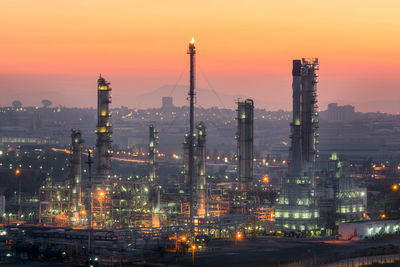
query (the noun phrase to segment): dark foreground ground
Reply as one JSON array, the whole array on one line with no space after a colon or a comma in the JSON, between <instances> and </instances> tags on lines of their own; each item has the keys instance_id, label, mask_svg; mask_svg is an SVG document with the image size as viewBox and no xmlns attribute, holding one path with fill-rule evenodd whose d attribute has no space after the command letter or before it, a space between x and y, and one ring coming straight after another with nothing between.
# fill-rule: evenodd
<instances>
[{"instance_id":1,"label":"dark foreground ground","mask_svg":"<svg viewBox=\"0 0 400 267\"><path fill-rule=\"evenodd\" d=\"M195 252L194 262L196 266L227 266L231 267L239 266L243 267L258 266L278 266L293 263L304 263L310 266L327 263L331 263L342 259L376 255L395 254L400 252L400 239L385 240L357 241L349 242L321 240L310 240L286 238L259 237L255 239L247 239L241 240L235 245L233 241L216 240L212 241L208 250ZM161 262L173 265L188 266L192 266L192 254L177 258L167 254Z\"/></svg>"},{"instance_id":2,"label":"dark foreground ground","mask_svg":"<svg viewBox=\"0 0 400 267\"><path fill-rule=\"evenodd\" d=\"M343 259L367 256L394 254L400 253L400 239L360 241L345 242L332 240L311 240L290 238L259 237L252 239L246 239L240 240L236 243L230 240L212 240L207 250L196 250L194 256L189 252L184 255L178 256L174 253L163 253L162 255L154 252L154 257L150 256L140 262L133 263L117 264L113 266L193 266L193 260L195 266L224 267L222 266L234 267L239 266L243 267L260 266L283 266L292 263L301 263L306 266L314 266L322 264L335 262ZM52 266L56 267L60 266L83 266L81 265L73 265L66 262L62 263L55 260L50 262L39 262L23 261L15 258L7 260L7 262L0 262L0 266L14 266L18 267L27 266L37 267Z\"/></svg>"}]
</instances>

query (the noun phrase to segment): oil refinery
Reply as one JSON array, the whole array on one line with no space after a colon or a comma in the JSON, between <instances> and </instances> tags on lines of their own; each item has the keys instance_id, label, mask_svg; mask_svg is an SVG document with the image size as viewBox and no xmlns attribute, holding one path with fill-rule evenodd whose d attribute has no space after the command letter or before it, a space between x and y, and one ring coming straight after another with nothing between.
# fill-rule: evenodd
<instances>
[{"instance_id":1,"label":"oil refinery","mask_svg":"<svg viewBox=\"0 0 400 267\"><path fill-rule=\"evenodd\" d=\"M244 237L270 235L314 238L331 237L338 234L339 224L366 220L367 198L366 189L350 173L350 165L341 161L333 150L330 159L320 159L318 147L319 127L317 93L319 62L317 58L293 60L292 102L293 106L290 139L289 158L278 162L273 158L256 159L254 151L255 142L259 137L254 134L255 102L251 99L237 100L236 120L237 126L236 139L237 149L232 158L217 156L218 160L233 162L233 167L220 174L227 179L215 181L207 173L208 167L219 168L218 164L208 166L210 157L207 151L207 133L214 127L196 119L195 109L196 87L196 50L194 38L188 45L190 86L188 91L189 109L186 131L180 133L183 141L180 155L174 153L173 158L180 161L180 175L169 177L167 183L160 181L164 174L158 171L160 157L159 144L163 133L157 129L156 123L149 124L147 151L142 153L142 159L121 158L114 148L112 140L113 127L111 123L111 83L100 75L97 84L97 118L95 147L85 146L85 137L80 129L72 129L68 148L53 150L67 153L69 158L65 167L69 170L68 181L63 183L55 182L52 172L48 172L39 190L38 203L38 220L36 224L25 222L20 213L4 226L11 242L25 244L25 251L30 251L33 245L63 252L77 259L87 259L92 266L96 262L107 264L132 262L140 257L131 250L160 247L164 250L179 252L190 251L194 254L206 249L209 240L220 239L240 240ZM143 175L132 174L127 176L114 173L111 165L114 160L131 164L138 163L147 165L147 173ZM172 99L162 99L168 102L168 110L173 109Z\"/></svg>"}]
</instances>

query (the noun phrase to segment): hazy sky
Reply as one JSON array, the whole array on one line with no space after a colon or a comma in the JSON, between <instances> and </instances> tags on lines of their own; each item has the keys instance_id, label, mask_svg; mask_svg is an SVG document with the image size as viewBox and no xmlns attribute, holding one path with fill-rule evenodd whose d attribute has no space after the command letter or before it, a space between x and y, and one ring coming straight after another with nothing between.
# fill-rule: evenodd
<instances>
[{"instance_id":1,"label":"hazy sky","mask_svg":"<svg viewBox=\"0 0 400 267\"><path fill-rule=\"evenodd\" d=\"M305 57L319 57L320 63L319 102L324 110L328 102L337 101L342 104L355 104L358 110L373 111L400 112L400 0L337 0L333 1L313 0L264 0L230 1L204 0L200 1L104 0L2 0L0 22L0 90L2 94L0 105L9 105L15 99L20 99L25 105L39 105L42 98L50 98L56 104L75 106L95 105L97 75L101 73L113 83L114 106L125 105L134 107L135 96L149 92L166 84L187 83L188 59L186 52L188 42L194 35L198 52L198 86L213 89L224 94L244 95L266 103L276 102L268 108L291 108L291 59Z\"/></svg>"}]
</instances>

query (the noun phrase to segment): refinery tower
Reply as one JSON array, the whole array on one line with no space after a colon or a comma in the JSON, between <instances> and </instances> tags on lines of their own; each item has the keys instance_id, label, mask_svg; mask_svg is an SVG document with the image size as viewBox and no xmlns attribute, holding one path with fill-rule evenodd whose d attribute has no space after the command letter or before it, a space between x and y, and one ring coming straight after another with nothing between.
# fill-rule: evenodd
<instances>
[{"instance_id":1,"label":"refinery tower","mask_svg":"<svg viewBox=\"0 0 400 267\"><path fill-rule=\"evenodd\" d=\"M71 216L70 215L72 225L78 225L82 223L83 219L80 213L84 208L82 204L82 147L83 141L81 131L77 130L71 130L71 137L72 140L71 145L71 152L69 160L70 164L70 168L69 179L70 184Z\"/></svg>"},{"instance_id":2,"label":"refinery tower","mask_svg":"<svg viewBox=\"0 0 400 267\"><path fill-rule=\"evenodd\" d=\"M98 81L98 111L97 118L98 118L96 134L97 134L96 149L97 165L97 169L96 182L103 182L107 178L111 176L111 155L112 157L111 148L111 137L112 133L110 120L111 114L109 105L111 102L111 91L110 82L106 81L100 74Z\"/></svg>"},{"instance_id":3,"label":"refinery tower","mask_svg":"<svg viewBox=\"0 0 400 267\"><path fill-rule=\"evenodd\" d=\"M293 60L293 81L292 85L293 95L293 120L291 124L291 145L289 153L289 169L288 176L283 178L282 184L282 188L275 214L276 225L283 230L298 231L312 231L319 228L319 212L316 194L315 167L315 163L318 156L317 144L318 130L317 84L318 80L317 70L319 70L318 59L304 59L300 60Z\"/></svg>"},{"instance_id":4,"label":"refinery tower","mask_svg":"<svg viewBox=\"0 0 400 267\"><path fill-rule=\"evenodd\" d=\"M253 156L254 114L254 102L250 99L245 99L247 100L237 102L238 106L237 113L238 128L236 137L237 139L237 148L238 166L238 170L239 190L251 190L252 185L253 181Z\"/></svg>"}]
</instances>

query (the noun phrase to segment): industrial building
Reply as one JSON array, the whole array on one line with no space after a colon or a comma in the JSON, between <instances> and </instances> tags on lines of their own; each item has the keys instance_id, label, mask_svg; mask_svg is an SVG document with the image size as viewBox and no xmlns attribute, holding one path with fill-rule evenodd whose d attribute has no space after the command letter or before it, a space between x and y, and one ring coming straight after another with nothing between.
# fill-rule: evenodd
<instances>
[{"instance_id":1,"label":"industrial building","mask_svg":"<svg viewBox=\"0 0 400 267\"><path fill-rule=\"evenodd\" d=\"M226 163L230 161L230 166L214 162L215 169L221 167L222 178L216 179L210 175L207 147L207 134L209 130L203 122L197 122L194 114L195 94L195 61L196 49L193 40L189 43L190 73L188 131L182 132L184 139L181 155L174 154L175 166L179 166L179 172L163 184L160 178L163 174L158 170L159 164L159 132L155 123L148 125L148 143L142 153L144 160L136 161L143 165L146 175L117 175L111 171L112 152L112 128L110 120L111 86L101 75L98 81L97 137L95 150L83 148L84 141L81 131L72 129L69 153L69 180L64 184L54 184L51 172L39 190L39 222L45 226L57 226L78 228L88 234L88 241L93 230L96 235L102 235L103 231L109 231L111 235L119 236L117 241L126 245L133 235L133 230L146 244L151 240L178 240L179 236L184 236L190 244L194 244L197 236L207 235L212 238L235 238L237 233L249 234L268 233L279 231L309 236L332 235L341 223L363 220L366 208L366 189L360 186L357 180L349 175L349 164L341 162L335 152L328 160L320 160L318 154L318 108L317 103L318 59L293 60L293 120L291 124L291 142L287 164L285 159L267 158L257 162L254 153L254 100L237 101L237 130L236 134L237 150L233 158L223 157L220 161ZM275 176L279 174L280 183L270 184L273 171ZM84 177L82 170L87 164L87 171Z\"/></svg>"}]
</instances>

